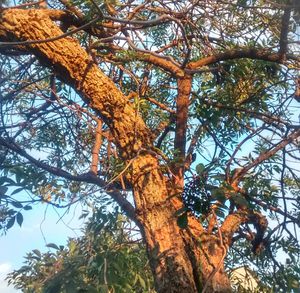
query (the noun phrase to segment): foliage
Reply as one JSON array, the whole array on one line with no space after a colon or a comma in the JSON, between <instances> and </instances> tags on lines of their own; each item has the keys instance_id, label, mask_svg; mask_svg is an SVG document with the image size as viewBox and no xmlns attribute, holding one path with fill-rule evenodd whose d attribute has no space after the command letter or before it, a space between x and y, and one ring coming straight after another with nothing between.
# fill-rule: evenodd
<instances>
[{"instance_id":1,"label":"foliage","mask_svg":"<svg viewBox=\"0 0 300 293\"><path fill-rule=\"evenodd\" d=\"M144 247L136 237L134 238L129 222L120 214L117 211L110 213L105 212L100 209L94 212L92 217L88 221L82 236L76 239L69 239L66 247L52 243L47 244L49 251L44 253L36 249L26 255L24 264L20 269L16 270L8 275L8 282L24 292L67 293L86 292L154 292L152 289L153 283L150 269L148 265Z\"/></svg>"},{"instance_id":2,"label":"foliage","mask_svg":"<svg viewBox=\"0 0 300 293\"><path fill-rule=\"evenodd\" d=\"M287 292L298 287L300 254L297 231L300 224L299 163L299 63L299 5L294 1L112 1L54 0L48 2L49 10L57 9L68 13L54 21L54 25L60 24L62 36L76 39L89 55L87 59L113 81L110 90L120 90L126 105L112 104L112 95L109 91L103 99L92 100L93 91L82 92L84 82L66 74L68 68L55 67L56 57L41 58L39 43L9 43L23 40L19 32L9 31L9 26L0 23L0 105L1 116L0 135L0 229L5 234L15 223L22 225L24 212L31 209L35 203L41 202L63 208L80 201L94 205L93 196L107 205L115 200L139 227L149 228L148 223L139 223L141 215L156 213L163 201L152 202L146 207L141 205L154 199L151 194L144 197L136 176L136 161L147 154L155 161L161 178L165 179L165 188L169 193L166 198L180 200L174 215L184 237L192 214L197 217L198 224L213 238L218 236L220 244L229 234L227 265L230 270L233 265L246 265L256 272L265 285L277 292ZM51 284L62 287L63 281L75 275L73 287L89 283L97 291L102 286L116 290L130 286L133 291L144 283L147 291L153 284L148 279L148 271L142 274L145 261L138 245L128 246L121 243L131 235L123 233L122 221L116 221L118 231L114 231L112 222L107 226L100 211L86 228L82 238L70 241L67 247L40 256L35 252L27 256L28 267L15 273L21 283L28 272L33 277L42 263ZM128 126L125 147L118 123L129 121L130 117L135 117L134 123ZM242 215L246 216L228 232L223 225ZM127 279L122 273L126 262L130 265L132 274ZM103 280L105 258L108 262L107 285ZM147 167L138 170L146 183L154 177L139 171ZM119 269L110 266L118 255ZM88 242L91 247L96 259L88 252ZM54 268L56 264L60 264L58 277ZM139 150L134 149L135 142L141 142ZM142 124L146 132L139 132L138 126ZM49 39L43 42L45 47L54 40ZM84 269L75 272L71 266ZM32 6L22 6L26 12ZM191 83L182 87L183 80ZM150 182L149 186L156 187L156 182ZM113 282L117 271L118 283ZM111 196L110 202L105 200L107 195ZM89 76L82 73L83 81ZM135 261L135 257L142 257L141 261ZM79 248L85 248L86 256ZM47 262L55 265L47 268Z\"/></svg>"}]
</instances>

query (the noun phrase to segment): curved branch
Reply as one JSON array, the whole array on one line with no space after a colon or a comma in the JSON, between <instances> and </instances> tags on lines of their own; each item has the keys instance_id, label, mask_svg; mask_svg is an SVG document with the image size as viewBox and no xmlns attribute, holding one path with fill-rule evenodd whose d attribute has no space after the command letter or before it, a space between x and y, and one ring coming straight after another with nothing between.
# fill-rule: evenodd
<instances>
[{"instance_id":1,"label":"curved branch","mask_svg":"<svg viewBox=\"0 0 300 293\"><path fill-rule=\"evenodd\" d=\"M115 62L127 62L133 58L135 62L136 60L143 61L156 66L170 73L176 77L180 78L184 76L184 70L180 68L180 64L176 62L173 58L169 56L165 56L156 52L146 50L136 47L134 43L127 37L112 36L112 37L103 38L98 42L95 43L90 47L96 49L104 46L114 51L118 51L121 53L127 53L125 57L123 55L122 57L114 55L110 55L108 59ZM109 43L114 40L123 40L128 42L128 45L133 49L129 50L125 50L118 46ZM127 54L131 52L133 54Z\"/></svg>"},{"instance_id":2,"label":"curved branch","mask_svg":"<svg viewBox=\"0 0 300 293\"><path fill-rule=\"evenodd\" d=\"M245 48L243 49L235 49L229 50L225 52L205 57L194 62L190 62L187 66L187 69L196 70L200 67L206 66L218 62L228 60L246 58L282 63L281 54L273 52L273 51L266 49ZM287 54L286 57L290 59L295 61L300 62L300 57L291 54Z\"/></svg>"},{"instance_id":3,"label":"curved branch","mask_svg":"<svg viewBox=\"0 0 300 293\"><path fill-rule=\"evenodd\" d=\"M30 155L12 140L6 140L0 136L0 145L2 145L8 149L16 153L26 159L32 164L39 168L44 170L56 176L62 177L69 180L94 184L98 186L103 188L107 186L107 182L101 179L95 175L91 172L79 175L73 175L68 172L56 167L51 166L42 161L39 160ZM133 220L137 225L140 225L135 215L135 209L127 199L123 196L121 192L109 186L105 191L109 195L117 202L129 218Z\"/></svg>"},{"instance_id":4,"label":"curved branch","mask_svg":"<svg viewBox=\"0 0 300 293\"><path fill-rule=\"evenodd\" d=\"M224 242L228 245L230 246L232 238L235 232L239 229L240 225L246 222L248 218L248 216L246 212L238 211L238 212L230 214L226 217L220 229L221 229L222 234Z\"/></svg>"},{"instance_id":5,"label":"curved branch","mask_svg":"<svg viewBox=\"0 0 300 293\"><path fill-rule=\"evenodd\" d=\"M288 136L283 140L275 146L267 151L261 154L249 164L237 170L231 179L231 184L238 184L239 181L246 175L249 170L257 166L257 165L271 157L279 151L281 150L287 145L300 136L300 130L295 130L297 131L294 131Z\"/></svg>"},{"instance_id":6,"label":"curved branch","mask_svg":"<svg viewBox=\"0 0 300 293\"><path fill-rule=\"evenodd\" d=\"M70 85L81 94L81 97L88 103L90 107L100 114L103 120L110 128L118 146L123 159L131 159L142 147L147 148L152 145L153 137L142 119L137 113L126 97L104 73L102 72L76 40L68 37L51 42L29 45L30 51L34 54L48 66L52 68L62 80ZM0 30L3 36L9 36L14 35L17 39L21 34L23 40L41 39L45 39L50 35L53 39L59 36L63 33L56 24L45 14L38 10L28 10L24 11L18 10L5 10L2 14L2 21Z\"/></svg>"}]
</instances>

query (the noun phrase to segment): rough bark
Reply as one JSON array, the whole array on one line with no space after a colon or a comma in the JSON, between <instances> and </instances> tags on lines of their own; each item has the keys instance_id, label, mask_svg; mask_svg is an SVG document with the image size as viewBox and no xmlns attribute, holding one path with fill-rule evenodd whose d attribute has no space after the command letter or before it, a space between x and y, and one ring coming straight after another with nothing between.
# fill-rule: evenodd
<instances>
[{"instance_id":1,"label":"rough bark","mask_svg":"<svg viewBox=\"0 0 300 293\"><path fill-rule=\"evenodd\" d=\"M176 101L176 123L175 136L174 147L177 157L177 166L175 166L174 171L177 177L177 183L183 187L184 183L184 167L185 163L186 143L186 136L188 116L189 105L190 99L189 101L191 91L192 81L192 77L187 75L182 78L179 78L177 83L178 87L178 93Z\"/></svg>"},{"instance_id":2,"label":"rough bark","mask_svg":"<svg viewBox=\"0 0 300 293\"><path fill-rule=\"evenodd\" d=\"M134 197L137 209L137 215L144 228L144 235L148 250L149 257L154 273L156 284L156 288L158 292L197 292L196 286L193 273L193 267L186 250L186 246L184 240L181 236L180 229L177 223L175 214L177 209L168 198L168 192L166 179L161 172L157 161L155 161L151 155L145 155L136 159L133 164Z\"/></svg>"},{"instance_id":3,"label":"rough bark","mask_svg":"<svg viewBox=\"0 0 300 293\"><path fill-rule=\"evenodd\" d=\"M226 251L225 245L217 235L207 235L197 219L189 217L189 227L183 231L177 224L176 212L182 205L181 200L173 194L176 186L172 187L160 168L158 159L153 150L151 133L141 118L135 111L128 100L109 78L102 73L78 42L70 37L66 37L49 42L43 42L27 45L27 50L38 57L40 61L53 69L60 77L64 81L74 87L84 100L88 102L90 107L97 111L110 128L117 146L123 159L130 163L131 175L130 179L134 189L134 197L137 215L147 247L152 270L153 270L157 292L197 292L205 288L207 292L229 292L231 287L224 271L223 261ZM0 39L17 41L40 40L61 36L62 32L56 24L50 18L47 10L27 10L9 9L2 12L0 26ZM179 86L183 85L182 91L186 101L186 87L190 87L190 81L182 80ZM187 119L185 111L183 119Z\"/></svg>"}]
</instances>

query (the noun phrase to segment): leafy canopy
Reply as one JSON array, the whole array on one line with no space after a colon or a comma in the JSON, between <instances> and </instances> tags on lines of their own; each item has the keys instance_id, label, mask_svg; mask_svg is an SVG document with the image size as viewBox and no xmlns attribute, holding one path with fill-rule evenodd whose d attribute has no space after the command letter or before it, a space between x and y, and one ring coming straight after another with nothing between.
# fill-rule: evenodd
<instances>
[{"instance_id":1,"label":"leafy canopy","mask_svg":"<svg viewBox=\"0 0 300 293\"><path fill-rule=\"evenodd\" d=\"M297 235L300 220L299 167L299 57L299 5L294 1L143 1L61 1L48 2L50 8L68 10L68 17L59 19L63 31L79 41L91 58L127 97L137 116L141 117L155 138L151 149L159 158L163 175L172 179L178 165L185 166L183 196L186 206L178 212L178 224L184 229L187 223L187 216L191 211L198 216L204 226L208 228L214 216L221 224L227 216L244 209L255 215L234 233L228 264L249 264L268 285L284 292L298 286L300 250ZM103 118L50 67L46 67L22 43L17 47L8 46L5 42L0 43L0 105L1 109L0 144L1 175L0 180L0 227L4 233L16 223L22 226L23 214L37 203L44 202L62 208L79 201L93 206L95 194L107 205L111 202L104 197L109 194L115 199L132 201L132 186L127 177L131 165L122 158L111 129ZM179 124L178 81L184 77L191 77L192 84L188 102L187 120ZM75 250L92 236L87 233L79 242L70 242L68 250L62 249L42 257L53 263L59 262L74 244ZM177 141L180 132L185 130L185 140ZM126 253L120 252L120 259L130 257L125 248ZM78 276L80 283L85 282L85 276ZM98 245L97 239L92 238L92 245ZM132 275L129 284L136 286ZM105 236L99 243L107 245ZM259 257L251 252L258 253L265 246ZM79 259L87 267L86 259ZM91 171L98 179L90 177ZM275 258L284 255L284 260ZM272 225L265 224L267 218Z\"/></svg>"}]
</instances>

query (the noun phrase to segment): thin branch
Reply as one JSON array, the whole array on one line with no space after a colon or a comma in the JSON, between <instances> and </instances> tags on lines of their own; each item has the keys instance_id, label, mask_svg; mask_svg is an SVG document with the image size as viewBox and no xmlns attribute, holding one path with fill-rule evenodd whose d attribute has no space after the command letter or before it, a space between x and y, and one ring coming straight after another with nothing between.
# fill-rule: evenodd
<instances>
[{"instance_id":1,"label":"thin branch","mask_svg":"<svg viewBox=\"0 0 300 293\"><path fill-rule=\"evenodd\" d=\"M139 48L131 41L129 37L115 36L103 38L96 42L90 47L94 49L105 46L112 51L117 51L126 53L126 57L111 55L100 56L105 59L109 62L127 62L131 60L131 55L134 55L133 61L140 60L154 65L166 71L179 78L184 76L184 70L180 69L180 64L175 61L172 57L163 55L158 53ZM120 40L127 41L132 50L124 49L118 46L112 44L110 43L115 40ZM131 52L134 54L127 54Z\"/></svg>"},{"instance_id":2,"label":"thin branch","mask_svg":"<svg viewBox=\"0 0 300 293\"><path fill-rule=\"evenodd\" d=\"M92 160L90 170L94 175L97 175L99 160L99 154L102 143L102 122L99 118L97 121L97 124L95 132L95 140L94 145L92 151Z\"/></svg>"},{"instance_id":3,"label":"thin branch","mask_svg":"<svg viewBox=\"0 0 300 293\"><path fill-rule=\"evenodd\" d=\"M12 151L23 157L33 164L37 167L42 169L56 176L62 177L69 180L80 182L84 182L94 184L100 187L104 188L108 183L96 176L90 172L84 174L78 175L73 175L59 168L51 166L42 161L36 159L30 155L13 141L14 140L9 139L5 140L4 138L0 137L0 144ZM127 199L123 196L121 192L110 186L109 185L109 189L105 189L105 192L113 198L120 206L124 211L129 218L132 219L140 228L140 225L135 215L135 209Z\"/></svg>"},{"instance_id":4,"label":"thin branch","mask_svg":"<svg viewBox=\"0 0 300 293\"><path fill-rule=\"evenodd\" d=\"M193 154L195 148L199 138L203 131L204 126L202 125L204 124L202 124L198 126L193 135L191 139L191 140L187 153L186 157L188 157ZM208 123L207 121L206 123Z\"/></svg>"},{"instance_id":5,"label":"thin branch","mask_svg":"<svg viewBox=\"0 0 300 293\"><path fill-rule=\"evenodd\" d=\"M6 7L1 7L1 10L14 9L23 8L25 7L38 5L44 2L44 0L40 0L40 1L25 3L20 4L18 5Z\"/></svg>"},{"instance_id":6,"label":"thin branch","mask_svg":"<svg viewBox=\"0 0 300 293\"><path fill-rule=\"evenodd\" d=\"M155 19L151 20L140 21L140 20L125 19L121 19L114 17L109 16L105 16L105 19L115 22L132 25L138 25L142 26L142 28L150 27L158 25L166 21L166 20L173 21L175 19L165 14L164 14L159 17Z\"/></svg>"},{"instance_id":7,"label":"thin branch","mask_svg":"<svg viewBox=\"0 0 300 293\"><path fill-rule=\"evenodd\" d=\"M82 19L84 18L84 15L76 6L72 5L72 3L68 0L58 0L64 5L65 5L66 8L75 15L76 15L77 18Z\"/></svg>"},{"instance_id":8,"label":"thin branch","mask_svg":"<svg viewBox=\"0 0 300 293\"><path fill-rule=\"evenodd\" d=\"M149 97L144 97L145 99L154 104L163 110L164 110L172 114L175 114L176 112L175 110L171 109L164 104L159 102L153 98Z\"/></svg>"},{"instance_id":9,"label":"thin branch","mask_svg":"<svg viewBox=\"0 0 300 293\"><path fill-rule=\"evenodd\" d=\"M299 226L300 226L300 220L294 217L289 213L288 212L286 213L279 208L265 203L263 201L253 197L252 196L250 200L257 204L258 205L265 209L269 209L269 210L279 214L285 217L290 219L291 220ZM242 191L241 190L241 194L243 194L247 196L249 196L249 195Z\"/></svg>"},{"instance_id":10,"label":"thin branch","mask_svg":"<svg viewBox=\"0 0 300 293\"><path fill-rule=\"evenodd\" d=\"M298 137L300 136L300 130L297 130L292 132L292 133L279 143L267 151L261 154L249 164L243 167L236 172L235 173L231 179L231 184L236 184L246 175L249 170L257 166L257 165L271 157L290 143Z\"/></svg>"},{"instance_id":11,"label":"thin branch","mask_svg":"<svg viewBox=\"0 0 300 293\"><path fill-rule=\"evenodd\" d=\"M289 122L282 119L278 116L274 116L272 113L268 113L258 112L245 107L233 106L225 105L221 103L217 102L214 102L207 99L201 98L197 93L193 91L192 94L199 98L200 98L203 103L217 108L229 110L238 112L242 112L253 115L253 117L263 120L265 122L273 125L275 123L282 124L287 126L291 126Z\"/></svg>"},{"instance_id":12,"label":"thin branch","mask_svg":"<svg viewBox=\"0 0 300 293\"><path fill-rule=\"evenodd\" d=\"M230 166L232 162L235 158L235 156L239 150L241 150L243 144L244 144L250 139L254 137L255 135L264 130L264 124L262 127L258 128L255 130L250 134L242 140L241 141L236 147L229 159L227 163L225 174L225 177L227 181L229 180L230 176Z\"/></svg>"}]
</instances>

